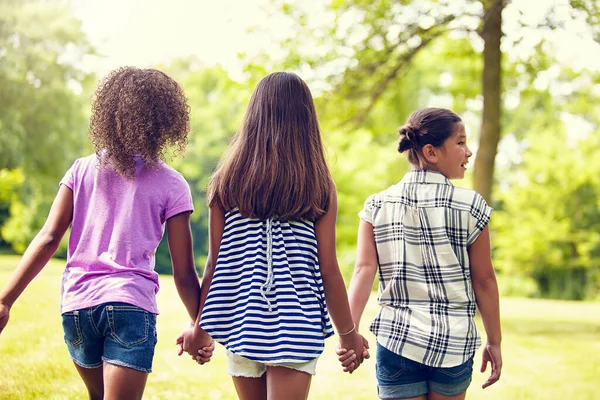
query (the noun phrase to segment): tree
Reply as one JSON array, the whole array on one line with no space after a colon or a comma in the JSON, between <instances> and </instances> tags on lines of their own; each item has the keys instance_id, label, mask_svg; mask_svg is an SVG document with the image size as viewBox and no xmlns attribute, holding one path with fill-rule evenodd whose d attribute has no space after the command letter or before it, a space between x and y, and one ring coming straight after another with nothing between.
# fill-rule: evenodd
<instances>
[{"instance_id":1,"label":"tree","mask_svg":"<svg viewBox=\"0 0 600 400\"><path fill-rule=\"evenodd\" d=\"M574 300L591 299L600 297L600 213L599 209L600 187L600 167L597 148L599 131L595 132L594 136L577 143L570 142L560 121L555 121L555 125L542 133L523 154L524 161L512 175L516 179L510 187L499 192L498 197L503 207L495 214L497 231L504 234L494 236L496 262L506 274L530 275L537 282L539 296ZM568 145L572 151L564 151Z\"/></svg>"},{"instance_id":2,"label":"tree","mask_svg":"<svg viewBox=\"0 0 600 400\"><path fill-rule=\"evenodd\" d=\"M483 51L476 56L483 58L483 68L479 79L483 105L478 151L475 165L474 186L491 204L494 181L494 164L501 135L502 107L502 95L507 88L502 85L502 14L509 4L508 0L481 0L476 2L460 0L398 1L336 0L323 12L333 13L330 28L313 25L308 15L309 11L284 3L281 10L299 24L299 32L282 43L288 50L287 65L316 70L315 75L323 77L331 97L337 95L343 117L338 119L340 124L350 123L355 127L367 123L369 115L387 92L403 91L403 78L415 65L416 56L441 38L468 38L473 44L483 39ZM598 38L599 5L592 0L571 0L572 15L577 11L583 12ZM560 5L555 4L548 12L538 29L561 29L554 14ZM414 107L423 106L417 102Z\"/></svg>"},{"instance_id":3,"label":"tree","mask_svg":"<svg viewBox=\"0 0 600 400\"><path fill-rule=\"evenodd\" d=\"M183 174L190 186L194 203L195 211L192 215L192 231L194 238L194 249L197 267L202 271L208 250L208 212L206 200L206 189L210 178L219 159L224 152L230 139L236 132L251 92L246 86L231 79L221 67L204 67L195 59L180 59L165 67L159 67L175 79L182 85L191 109L191 130L185 157L168 160L171 165ZM166 237L158 248L156 259L156 270L160 273L171 273L171 268Z\"/></svg>"},{"instance_id":4,"label":"tree","mask_svg":"<svg viewBox=\"0 0 600 400\"><path fill-rule=\"evenodd\" d=\"M502 12L505 6L506 0L483 0L484 12L480 35L484 41L483 58L484 62L482 78L483 105L481 131L479 137L479 144L475 160L474 179L474 189L478 192L491 204L492 186L494 174L494 165L501 133L500 123L501 111L501 84L502 66L501 59L502 53L500 47L502 32Z\"/></svg>"},{"instance_id":5,"label":"tree","mask_svg":"<svg viewBox=\"0 0 600 400\"><path fill-rule=\"evenodd\" d=\"M92 50L81 31L80 22L71 16L67 5L62 2L15 1L1 0L0 29L0 131L0 172L0 185L4 186L11 175L17 173L25 177L20 185L13 185L17 198L11 201L9 209L0 207L3 224L1 232L3 238L19 251L23 250L43 221L56 190L60 178L74 158L82 153L87 144L83 96L78 95L90 86L91 77L74 66L81 57Z\"/></svg>"},{"instance_id":6,"label":"tree","mask_svg":"<svg viewBox=\"0 0 600 400\"><path fill-rule=\"evenodd\" d=\"M509 96L518 96L518 105L506 106L504 124L507 136L513 139L512 161L498 164L499 174L502 178L493 219L494 233L493 240L495 265L507 276L529 276L537 284L537 296L570 299L596 299L600 297L600 215L600 156L600 119L598 111L599 93L594 88L600 86L600 73L586 70L577 71L557 65L552 47L542 42L531 57L520 64L505 67L505 77L511 86L524 88L518 92L510 91Z\"/></svg>"}]
</instances>

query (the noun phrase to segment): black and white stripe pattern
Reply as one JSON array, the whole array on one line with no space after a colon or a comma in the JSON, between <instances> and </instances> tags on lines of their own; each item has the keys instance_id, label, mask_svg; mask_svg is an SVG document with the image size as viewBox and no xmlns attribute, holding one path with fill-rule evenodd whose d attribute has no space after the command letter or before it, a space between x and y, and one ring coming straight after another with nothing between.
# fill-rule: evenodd
<instances>
[{"instance_id":1,"label":"black and white stripe pattern","mask_svg":"<svg viewBox=\"0 0 600 400\"><path fill-rule=\"evenodd\" d=\"M370 327L382 346L405 357L432 367L450 367L462 364L471 358L481 343L474 320L476 305L472 284L467 249L489 222L491 210L482 197L474 191L455 187L441 173L421 170L409 172L400 183L369 197L359 215L364 220L372 224L377 250L379 265L379 288L378 299L381 309Z\"/></svg>"},{"instance_id":2,"label":"black and white stripe pattern","mask_svg":"<svg viewBox=\"0 0 600 400\"><path fill-rule=\"evenodd\" d=\"M253 360L266 363L307 362L319 356L323 350L325 338L334 334L326 307L322 280L318 264L317 245L313 223L309 221L280 221L276 219L262 220L243 218L236 209L226 214L225 226L216 267L201 319L201 327L233 353Z\"/></svg>"}]
</instances>

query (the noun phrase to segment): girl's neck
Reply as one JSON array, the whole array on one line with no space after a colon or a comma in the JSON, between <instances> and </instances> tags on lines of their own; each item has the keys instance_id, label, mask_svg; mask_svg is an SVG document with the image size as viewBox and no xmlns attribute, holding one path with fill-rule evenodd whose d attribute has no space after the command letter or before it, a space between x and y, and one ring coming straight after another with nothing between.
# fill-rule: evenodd
<instances>
[{"instance_id":1,"label":"girl's neck","mask_svg":"<svg viewBox=\"0 0 600 400\"><path fill-rule=\"evenodd\" d=\"M437 168L429 166L423 166L415 165L411 164L411 171L426 171L435 172L440 174L449 179L449 178L437 169Z\"/></svg>"},{"instance_id":2,"label":"girl's neck","mask_svg":"<svg viewBox=\"0 0 600 400\"><path fill-rule=\"evenodd\" d=\"M423 164L419 165L411 164L411 170L414 171L418 171L422 170L423 171L427 171L440 172L435 166Z\"/></svg>"}]
</instances>

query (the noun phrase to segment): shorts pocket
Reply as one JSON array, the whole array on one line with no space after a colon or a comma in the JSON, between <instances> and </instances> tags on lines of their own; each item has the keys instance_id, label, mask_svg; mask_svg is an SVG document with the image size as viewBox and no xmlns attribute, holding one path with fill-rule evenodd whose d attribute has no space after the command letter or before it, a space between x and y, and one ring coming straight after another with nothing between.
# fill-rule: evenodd
<instances>
[{"instance_id":1,"label":"shorts pocket","mask_svg":"<svg viewBox=\"0 0 600 400\"><path fill-rule=\"evenodd\" d=\"M378 344L377 346L376 375L379 380L396 380L407 370L402 357L386 349L382 346Z\"/></svg>"},{"instance_id":2,"label":"shorts pocket","mask_svg":"<svg viewBox=\"0 0 600 400\"><path fill-rule=\"evenodd\" d=\"M447 376L451 378L457 378L465 375L465 380L472 375L473 360L470 359L466 362L458 366L449 368L439 368L440 373Z\"/></svg>"},{"instance_id":3,"label":"shorts pocket","mask_svg":"<svg viewBox=\"0 0 600 400\"><path fill-rule=\"evenodd\" d=\"M148 340L149 322L149 313L141 308L133 306L117 306L109 305L105 307L112 338L124 347L132 347L143 343Z\"/></svg>"},{"instance_id":4,"label":"shorts pocket","mask_svg":"<svg viewBox=\"0 0 600 400\"><path fill-rule=\"evenodd\" d=\"M80 345L83 341L83 336L81 330L79 319L79 311L73 311L62 314L62 322L64 333L64 339L66 343L72 346L76 346Z\"/></svg>"}]
</instances>

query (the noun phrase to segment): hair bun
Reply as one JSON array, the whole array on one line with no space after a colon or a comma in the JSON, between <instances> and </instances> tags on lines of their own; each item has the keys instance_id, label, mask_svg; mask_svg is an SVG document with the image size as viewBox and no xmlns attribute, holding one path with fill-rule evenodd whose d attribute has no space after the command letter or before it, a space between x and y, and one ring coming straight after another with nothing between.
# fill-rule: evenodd
<instances>
[{"instance_id":1,"label":"hair bun","mask_svg":"<svg viewBox=\"0 0 600 400\"><path fill-rule=\"evenodd\" d=\"M417 134L414 128L410 125L403 125L399 130L400 139L398 147L398 151L401 153L408 150L413 148L416 149L418 145L417 138Z\"/></svg>"}]
</instances>

